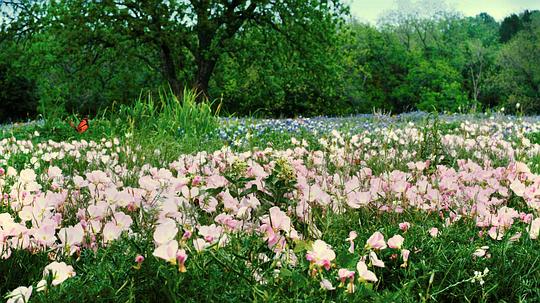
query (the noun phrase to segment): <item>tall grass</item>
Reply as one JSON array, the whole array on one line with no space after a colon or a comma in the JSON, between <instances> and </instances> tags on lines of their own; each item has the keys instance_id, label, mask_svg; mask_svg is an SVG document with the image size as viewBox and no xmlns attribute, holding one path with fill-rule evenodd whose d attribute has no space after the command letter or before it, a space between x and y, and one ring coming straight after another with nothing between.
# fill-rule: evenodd
<instances>
[{"instance_id":1,"label":"tall grass","mask_svg":"<svg viewBox=\"0 0 540 303\"><path fill-rule=\"evenodd\" d=\"M80 135L70 127L69 121L76 123L83 117L75 115L69 117L58 115L51 115L43 116L43 121L22 127L16 127L5 129L0 129L0 139L6 137L15 137L19 139L33 139L32 134L36 131L40 134L39 138L47 138L54 141L89 140L99 141L103 138L116 138L129 140L129 144L139 145L143 153L150 154L159 149L158 157L161 162L173 159L182 153L190 153L203 150L212 150L219 149L224 144L217 135L220 124L218 116L221 105L205 100L192 90L184 89L182 96L177 98L170 90L161 90L157 94L153 93L141 94L139 98L131 104L114 105L101 111L94 117L89 117L89 130Z\"/></svg>"},{"instance_id":2,"label":"tall grass","mask_svg":"<svg viewBox=\"0 0 540 303\"><path fill-rule=\"evenodd\" d=\"M170 91L161 90L156 96L150 93L141 96L131 105L120 105L117 109L113 107L101 114L102 119L98 119L98 121L111 124L107 127L116 137L126 137L142 147L149 155L159 148L159 159L163 161L170 160L177 157L181 153L189 153L206 149L218 149L223 144L215 135L219 126L218 116L220 105L215 106L217 110L213 110L214 104L206 100L200 101L198 93L185 88L180 99Z\"/></svg>"},{"instance_id":3,"label":"tall grass","mask_svg":"<svg viewBox=\"0 0 540 303\"><path fill-rule=\"evenodd\" d=\"M150 93L145 96L140 96L133 105L120 105L116 113L114 107L109 111L108 115L113 121L115 129L120 133L128 133L141 132L145 135L160 136L193 137L197 137L214 132L218 128L219 124L217 117L219 110L219 105L216 111L212 110L212 103L205 101L197 102L198 94L185 88L181 99L170 92L162 91L159 92L157 98ZM106 116L106 111L103 116Z\"/></svg>"}]
</instances>

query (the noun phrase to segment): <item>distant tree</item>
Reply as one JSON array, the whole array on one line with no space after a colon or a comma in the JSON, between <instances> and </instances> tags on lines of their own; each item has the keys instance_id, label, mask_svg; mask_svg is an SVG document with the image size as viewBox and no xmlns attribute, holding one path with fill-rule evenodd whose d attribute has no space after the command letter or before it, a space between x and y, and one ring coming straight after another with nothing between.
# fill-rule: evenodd
<instances>
[{"instance_id":1,"label":"distant tree","mask_svg":"<svg viewBox=\"0 0 540 303\"><path fill-rule=\"evenodd\" d=\"M388 11L382 15L378 22L381 28L390 31L395 32L408 50L421 49L427 53L431 52L439 45L441 36L444 32L445 28L441 28L440 26L444 20L452 20L458 18L459 14L450 8L449 4L444 0L440 1L430 0L398 0L396 3L396 8Z\"/></svg>"},{"instance_id":2,"label":"distant tree","mask_svg":"<svg viewBox=\"0 0 540 303\"><path fill-rule=\"evenodd\" d=\"M216 67L215 74L210 84L210 95L221 96L224 110L232 113L267 116L287 116L353 113L355 109L350 106L344 93L345 80L344 64L348 53L342 49L348 38L348 31L336 25L331 17L325 20L320 20L320 26L311 28L299 28L300 24L290 23L282 26L279 31L273 30L270 25L251 27L242 31L230 46L238 51L223 54L220 59L220 64ZM302 39L305 34L318 36L318 39L309 39L299 43L294 42Z\"/></svg>"},{"instance_id":3,"label":"distant tree","mask_svg":"<svg viewBox=\"0 0 540 303\"><path fill-rule=\"evenodd\" d=\"M466 29L466 35L459 44L463 46L462 50L464 58L464 62L462 68L462 72L465 82L465 88L469 91L469 95L473 102L472 105L474 111L479 103L489 103L484 94L487 79L493 71L495 63L496 53L499 47L498 36L498 32L499 26L493 17L485 13L482 13L476 16L463 19L462 22Z\"/></svg>"},{"instance_id":4,"label":"distant tree","mask_svg":"<svg viewBox=\"0 0 540 303\"><path fill-rule=\"evenodd\" d=\"M525 112L536 113L540 113L540 65L537 63L540 62L540 14L535 14L531 19L528 30L522 30L511 39L500 51L497 62L501 71L493 78L496 91L504 97L506 102L512 105L519 103Z\"/></svg>"},{"instance_id":5,"label":"distant tree","mask_svg":"<svg viewBox=\"0 0 540 303\"><path fill-rule=\"evenodd\" d=\"M522 22L518 15L514 14L512 14L504 19L501 24L500 31L500 38L501 42L505 43L507 42L516 34L523 28Z\"/></svg>"},{"instance_id":6,"label":"distant tree","mask_svg":"<svg viewBox=\"0 0 540 303\"><path fill-rule=\"evenodd\" d=\"M257 69L276 88L275 95L280 94L281 111L288 115L314 113L322 113L323 104L340 96L339 86L331 83L339 81L337 60L340 56L328 55L329 51L336 52L339 45L336 39L349 9L338 0L319 1L315 0L256 0L212 0L142 1L125 0L115 1L55 0L13 0L0 2L0 11L10 18L1 28L6 38L21 42L24 48L18 61L22 73L36 80L42 103L80 112L94 111L113 102L126 102L137 97L142 89L155 89L162 83L167 83L176 94L180 94L184 86L193 86L207 96L211 93L216 97L223 95L231 96L230 111L235 113L239 101L246 102L241 108L247 112L250 95L245 92L258 93L271 105L277 105L276 98L266 98L273 93L265 91L256 83L248 90L225 85L222 80L243 84L245 72ZM269 62L256 54L266 54ZM237 64L237 58L250 65ZM267 68L277 68L281 69L269 73ZM226 72L239 76L233 80ZM231 66L236 66L242 70L232 71ZM220 68L221 62L229 65ZM211 84L219 87L210 88Z\"/></svg>"},{"instance_id":7,"label":"distant tree","mask_svg":"<svg viewBox=\"0 0 540 303\"><path fill-rule=\"evenodd\" d=\"M518 15L516 14L512 14L504 19L501 24L499 33L501 42L505 43L509 41L519 32L524 29L528 29L530 27L535 15L540 15L540 11L536 10L532 11L526 10Z\"/></svg>"},{"instance_id":8,"label":"distant tree","mask_svg":"<svg viewBox=\"0 0 540 303\"><path fill-rule=\"evenodd\" d=\"M419 64L412 67L408 75L404 84L398 88L400 98L404 100L409 100L408 103L415 104L416 109L427 111L458 111L460 107L463 109L469 106L467 95L462 89L461 83L463 81L460 73L451 66L444 60L437 60L433 62L422 60Z\"/></svg>"},{"instance_id":9,"label":"distant tree","mask_svg":"<svg viewBox=\"0 0 540 303\"><path fill-rule=\"evenodd\" d=\"M419 57L407 49L407 45L402 43L398 34L391 31L380 31L370 25L360 24L352 24L353 39L347 47L349 62L347 63L346 88L347 94L356 108L363 112L369 112L376 108L394 112L402 112L416 108L410 99L402 99L398 89L403 85L409 72L410 66L415 64Z\"/></svg>"}]
</instances>

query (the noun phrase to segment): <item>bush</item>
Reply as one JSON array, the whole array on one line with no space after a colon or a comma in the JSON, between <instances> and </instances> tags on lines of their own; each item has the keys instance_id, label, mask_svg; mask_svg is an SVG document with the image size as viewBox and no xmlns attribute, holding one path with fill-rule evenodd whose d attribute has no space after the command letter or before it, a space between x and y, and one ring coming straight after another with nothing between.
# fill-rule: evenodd
<instances>
[{"instance_id":1,"label":"bush","mask_svg":"<svg viewBox=\"0 0 540 303\"><path fill-rule=\"evenodd\" d=\"M417 66L411 69L406 79L406 83L401 89L402 98L408 100L407 104L416 104L417 109L427 111L450 111L454 112L468 107L468 99L462 87L462 78L459 72L452 68L448 62L441 60L436 60L433 62L423 61Z\"/></svg>"}]
</instances>

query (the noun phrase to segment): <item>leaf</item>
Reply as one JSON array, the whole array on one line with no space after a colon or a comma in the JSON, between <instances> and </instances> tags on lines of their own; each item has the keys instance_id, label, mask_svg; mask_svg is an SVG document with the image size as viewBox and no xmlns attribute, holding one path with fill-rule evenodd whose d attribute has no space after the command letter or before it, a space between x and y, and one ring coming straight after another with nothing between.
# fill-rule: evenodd
<instances>
[{"instance_id":1,"label":"leaf","mask_svg":"<svg viewBox=\"0 0 540 303\"><path fill-rule=\"evenodd\" d=\"M314 241L294 240L295 246L293 250L296 254L297 253L311 249L313 242Z\"/></svg>"},{"instance_id":2,"label":"leaf","mask_svg":"<svg viewBox=\"0 0 540 303\"><path fill-rule=\"evenodd\" d=\"M291 278L293 276L293 272L286 268L282 268L279 273L280 277L285 278Z\"/></svg>"},{"instance_id":3,"label":"leaf","mask_svg":"<svg viewBox=\"0 0 540 303\"><path fill-rule=\"evenodd\" d=\"M254 184L252 184L250 188L245 190L239 194L239 197L243 197L253 193L257 193L258 191L258 189L256 185Z\"/></svg>"},{"instance_id":4,"label":"leaf","mask_svg":"<svg viewBox=\"0 0 540 303\"><path fill-rule=\"evenodd\" d=\"M344 254L338 255L337 259L337 263L341 265L341 266L345 268L352 269L356 268L356 265L359 259L359 256L355 254L351 254L348 253Z\"/></svg>"}]
</instances>

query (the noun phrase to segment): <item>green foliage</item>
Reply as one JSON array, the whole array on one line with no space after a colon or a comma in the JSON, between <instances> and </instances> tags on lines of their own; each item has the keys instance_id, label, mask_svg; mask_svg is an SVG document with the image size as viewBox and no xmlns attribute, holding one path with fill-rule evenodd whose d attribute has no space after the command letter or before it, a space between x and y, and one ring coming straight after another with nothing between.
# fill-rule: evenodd
<instances>
[{"instance_id":1,"label":"green foliage","mask_svg":"<svg viewBox=\"0 0 540 303\"><path fill-rule=\"evenodd\" d=\"M206 101L196 102L197 94L191 90L185 89L181 98L176 97L171 91L161 91L156 99L150 94L139 97L133 105L125 105L113 106L103 112L99 117L101 122L107 123L111 133L118 137L133 136L134 142L139 142L147 154L154 154L157 145L161 147L159 156L162 162L166 159L174 159L180 152L192 152L199 149L203 146L214 146L219 149L221 143L215 136L219 123L217 117L220 105L216 105L217 109L212 110L212 104ZM152 138L153 142L149 142L148 138Z\"/></svg>"},{"instance_id":2,"label":"green foliage","mask_svg":"<svg viewBox=\"0 0 540 303\"><path fill-rule=\"evenodd\" d=\"M132 102L142 90L154 88L161 84L160 75L144 62L138 58L139 54L147 52L145 48L139 47L132 42L119 42L118 46L113 48L98 41L94 41L92 37L81 37L76 34L85 29L78 29L68 33L62 28L53 28L44 33L34 35L26 50L17 63L18 67L29 77L36 79L40 100L40 112L45 116L64 116L68 113L93 114L109 105L113 102L126 104Z\"/></svg>"},{"instance_id":3,"label":"green foliage","mask_svg":"<svg viewBox=\"0 0 540 303\"><path fill-rule=\"evenodd\" d=\"M346 80L346 93L352 101L355 108L360 112L369 112L374 108L399 112L410 110L412 105L409 101L403 100L397 91L403 84L407 76L410 67L415 61L414 54L409 53L404 45L400 43L397 35L392 32L381 32L371 26L358 24L352 24L352 38L349 42L346 49L348 56Z\"/></svg>"},{"instance_id":4,"label":"green foliage","mask_svg":"<svg viewBox=\"0 0 540 303\"><path fill-rule=\"evenodd\" d=\"M425 61L420 63L417 67L412 68L408 76L408 82L409 86L404 88L407 92L402 97L411 99L418 98L417 109L425 111L446 111L455 112L462 108L467 107L468 103L467 97L462 90L461 85L462 80L460 74L447 63L443 61L438 61L430 63Z\"/></svg>"},{"instance_id":5,"label":"green foliage","mask_svg":"<svg viewBox=\"0 0 540 303\"><path fill-rule=\"evenodd\" d=\"M145 97L138 98L134 105L130 106L121 104L118 108L111 107L109 111L110 117L114 117L114 122L118 123L117 130L124 133L130 132L135 133L144 130L147 135L162 136L160 135L182 136L199 137L214 132L218 126L216 115L212 109L212 105L207 102L196 102L197 95L192 91L185 89L181 99L180 99L170 92L160 92L157 101L150 93ZM106 110L103 114L107 114Z\"/></svg>"},{"instance_id":6,"label":"green foliage","mask_svg":"<svg viewBox=\"0 0 540 303\"><path fill-rule=\"evenodd\" d=\"M540 79L540 66L536 63L540 61L540 13L536 13L532 18L529 28L520 32L502 48L499 54L497 62L500 68L500 73L493 77L493 85L503 97L511 112L515 110L518 102L523 111L536 113L540 112Z\"/></svg>"},{"instance_id":7,"label":"green foliage","mask_svg":"<svg viewBox=\"0 0 540 303\"><path fill-rule=\"evenodd\" d=\"M381 18L377 27L347 21L348 9L343 1L322 1L305 0L278 2L235 1L227 7L219 1L148 1L144 2L122 1L101 3L73 0L51 1L24 1L24 6L3 5L1 9L7 20L0 27L0 43L3 79L3 106L11 106L15 100L26 100L16 110L3 110L2 115L10 114L10 119L33 117L38 113L50 120L62 119L71 114L92 115L115 104L132 104L142 92L151 92L153 98L159 98L160 87L169 86L176 96L182 96L182 87L192 87L201 92L198 99L220 100L223 112L228 114L283 117L367 113L376 109L396 113L414 110L442 111L477 110L501 107L514 108L518 102L526 113L540 113L536 67L539 11L527 11L509 16L500 24L486 12L473 17L464 17L450 8L444 0L430 6L424 1L412 1L410 6L400 4Z\"/></svg>"},{"instance_id":8,"label":"green foliage","mask_svg":"<svg viewBox=\"0 0 540 303\"><path fill-rule=\"evenodd\" d=\"M352 111L343 92L343 67L342 63L345 53L341 52L347 34L341 31L341 24L328 12L319 19L311 20L309 24L292 22L281 25L277 30L273 30L273 26L254 26L242 32L233 45L238 51L233 54L223 54L211 86L211 95L220 96L224 103L224 109L228 112L242 115L249 114L261 116L287 116L333 114L344 114Z\"/></svg>"},{"instance_id":9,"label":"green foliage","mask_svg":"<svg viewBox=\"0 0 540 303\"><path fill-rule=\"evenodd\" d=\"M37 112L37 104L38 100L36 94L36 90L35 83L31 80L23 76L19 75L10 62L8 57L9 53L4 53L0 55L0 123L9 121L18 120L30 119L35 117Z\"/></svg>"},{"instance_id":10,"label":"green foliage","mask_svg":"<svg viewBox=\"0 0 540 303\"><path fill-rule=\"evenodd\" d=\"M501 42L505 43L509 41L517 34L522 30L530 28L532 19L535 17L533 16L540 14L540 11L533 11L525 10L524 12L518 15L516 14L512 14L504 19L501 24L499 32Z\"/></svg>"}]
</instances>

